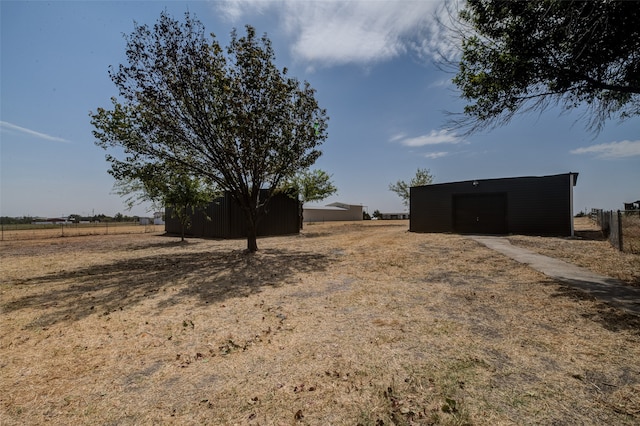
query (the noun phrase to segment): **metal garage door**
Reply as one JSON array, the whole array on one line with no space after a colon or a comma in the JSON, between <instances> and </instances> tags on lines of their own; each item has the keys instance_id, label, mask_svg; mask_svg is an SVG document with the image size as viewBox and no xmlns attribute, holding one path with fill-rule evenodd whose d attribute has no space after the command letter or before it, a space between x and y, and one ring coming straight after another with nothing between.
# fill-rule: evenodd
<instances>
[{"instance_id":1,"label":"metal garage door","mask_svg":"<svg viewBox=\"0 0 640 426\"><path fill-rule=\"evenodd\" d=\"M459 233L480 234L505 234L508 232L507 219L507 193L483 193L481 194L459 194L453 195L453 218L454 230Z\"/></svg>"}]
</instances>

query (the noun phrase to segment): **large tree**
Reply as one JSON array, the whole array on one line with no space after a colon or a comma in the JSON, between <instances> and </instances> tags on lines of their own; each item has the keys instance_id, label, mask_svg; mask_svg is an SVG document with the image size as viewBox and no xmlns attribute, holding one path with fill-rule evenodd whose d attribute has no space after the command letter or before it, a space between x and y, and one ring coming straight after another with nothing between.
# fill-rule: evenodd
<instances>
[{"instance_id":1,"label":"large tree","mask_svg":"<svg viewBox=\"0 0 640 426\"><path fill-rule=\"evenodd\" d=\"M457 32L461 40L462 55L457 65L457 74L453 80L467 101L462 119L454 120L453 124L470 132L507 124L516 113L536 110L541 111L558 104L564 111L586 106L584 117L589 130L599 131L607 120L614 118L621 120L640 114L640 5L634 1L565 1L559 0L513 1L467 0L459 14L461 26Z\"/></svg>"},{"instance_id":2,"label":"large tree","mask_svg":"<svg viewBox=\"0 0 640 426\"><path fill-rule=\"evenodd\" d=\"M273 193L282 181L311 166L321 154L317 147L326 139L327 120L326 111L320 108L315 98L315 91L309 84L287 76L287 70L276 68L274 51L267 36L257 37L254 28L246 26L246 35L241 37L233 30L228 48L222 49L213 34L207 37L202 23L187 13L182 23L164 12L153 27L136 24L133 32L127 36L126 56L129 62L109 71L111 78L119 90L119 98L112 98L112 109L99 108L91 116L98 145L116 152L107 156L113 170L121 169L127 164L145 167L150 164L171 164L191 175L211 181L219 190L228 191L244 212L248 228L247 248L250 253L257 250L257 226ZM260 196L260 189L266 190L267 196Z\"/></svg>"}]
</instances>

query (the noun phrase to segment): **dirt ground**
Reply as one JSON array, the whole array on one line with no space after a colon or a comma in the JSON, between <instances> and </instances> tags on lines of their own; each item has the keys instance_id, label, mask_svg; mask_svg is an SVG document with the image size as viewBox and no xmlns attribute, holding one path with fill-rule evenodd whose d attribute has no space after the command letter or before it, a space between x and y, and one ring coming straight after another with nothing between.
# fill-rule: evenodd
<instances>
[{"instance_id":1,"label":"dirt ground","mask_svg":"<svg viewBox=\"0 0 640 426\"><path fill-rule=\"evenodd\" d=\"M1 242L0 253L0 425L43 424L129 425L150 424L352 425L429 424L464 425L636 425L640 423L640 318L615 310L460 235L409 233L407 221L375 221L356 223L309 224L300 235L259 239L259 253L244 255L245 241L190 239L187 244L159 234L112 235ZM601 269L633 285L638 280L638 255L628 256L611 249L606 241L511 236L512 243Z\"/></svg>"}]
</instances>

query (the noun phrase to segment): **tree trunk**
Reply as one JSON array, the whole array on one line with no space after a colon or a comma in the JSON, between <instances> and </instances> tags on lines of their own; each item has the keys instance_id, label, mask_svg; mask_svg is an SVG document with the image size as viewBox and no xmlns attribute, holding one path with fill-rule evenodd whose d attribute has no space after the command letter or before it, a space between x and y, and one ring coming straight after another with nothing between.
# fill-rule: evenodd
<instances>
[{"instance_id":1,"label":"tree trunk","mask_svg":"<svg viewBox=\"0 0 640 426\"><path fill-rule=\"evenodd\" d=\"M257 209L254 208L255 211L247 210L247 251L250 253L255 253L258 249L257 242Z\"/></svg>"},{"instance_id":2,"label":"tree trunk","mask_svg":"<svg viewBox=\"0 0 640 426\"><path fill-rule=\"evenodd\" d=\"M257 241L257 234L255 229L254 227L254 231L250 230L249 231L247 238L247 250L249 253L253 253L257 251L258 250Z\"/></svg>"},{"instance_id":3,"label":"tree trunk","mask_svg":"<svg viewBox=\"0 0 640 426\"><path fill-rule=\"evenodd\" d=\"M258 207L260 191L256 190L250 193L244 209L247 221L247 251L250 253L254 253L258 251L257 240L257 236L258 224L264 212L259 211Z\"/></svg>"}]
</instances>

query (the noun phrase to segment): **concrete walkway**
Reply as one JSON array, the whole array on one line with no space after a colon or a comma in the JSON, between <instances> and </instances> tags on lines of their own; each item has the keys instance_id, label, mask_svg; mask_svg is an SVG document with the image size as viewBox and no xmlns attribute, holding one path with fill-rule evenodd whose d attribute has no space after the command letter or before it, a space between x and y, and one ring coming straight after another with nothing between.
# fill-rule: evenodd
<instances>
[{"instance_id":1,"label":"concrete walkway","mask_svg":"<svg viewBox=\"0 0 640 426\"><path fill-rule=\"evenodd\" d=\"M485 236L469 236L474 240L492 249L551 277L591 295L600 300L634 314L640 315L640 288L631 287L616 279L594 273L588 270L557 259L538 254L529 250L511 245L507 237Z\"/></svg>"}]
</instances>

